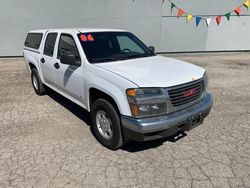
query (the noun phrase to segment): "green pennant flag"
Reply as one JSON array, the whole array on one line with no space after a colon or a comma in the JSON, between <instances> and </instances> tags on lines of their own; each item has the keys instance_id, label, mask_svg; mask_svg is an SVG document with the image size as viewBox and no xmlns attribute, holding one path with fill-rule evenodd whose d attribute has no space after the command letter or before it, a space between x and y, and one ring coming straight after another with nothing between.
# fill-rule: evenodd
<instances>
[{"instance_id":1,"label":"green pennant flag","mask_svg":"<svg viewBox=\"0 0 250 188\"><path fill-rule=\"evenodd\" d=\"M174 3L171 3L171 13L173 9L175 7L176 7Z\"/></svg>"},{"instance_id":2,"label":"green pennant flag","mask_svg":"<svg viewBox=\"0 0 250 188\"><path fill-rule=\"evenodd\" d=\"M229 13L225 14L226 17L229 22L231 14L232 13Z\"/></svg>"}]
</instances>

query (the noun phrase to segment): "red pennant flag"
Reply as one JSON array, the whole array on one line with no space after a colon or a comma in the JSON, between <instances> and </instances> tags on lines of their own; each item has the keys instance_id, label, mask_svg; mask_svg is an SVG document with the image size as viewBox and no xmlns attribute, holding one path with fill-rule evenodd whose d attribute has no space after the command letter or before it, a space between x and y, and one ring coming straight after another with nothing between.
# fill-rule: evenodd
<instances>
[{"instance_id":1,"label":"red pennant flag","mask_svg":"<svg viewBox=\"0 0 250 188\"><path fill-rule=\"evenodd\" d=\"M239 16L241 12L241 7L237 7L235 10L235 13Z\"/></svg>"},{"instance_id":2,"label":"red pennant flag","mask_svg":"<svg viewBox=\"0 0 250 188\"><path fill-rule=\"evenodd\" d=\"M179 9L178 14L178 18L184 14L184 11L181 9Z\"/></svg>"},{"instance_id":3,"label":"red pennant flag","mask_svg":"<svg viewBox=\"0 0 250 188\"><path fill-rule=\"evenodd\" d=\"M216 17L217 25L220 25L222 17L223 16L218 16Z\"/></svg>"}]
</instances>

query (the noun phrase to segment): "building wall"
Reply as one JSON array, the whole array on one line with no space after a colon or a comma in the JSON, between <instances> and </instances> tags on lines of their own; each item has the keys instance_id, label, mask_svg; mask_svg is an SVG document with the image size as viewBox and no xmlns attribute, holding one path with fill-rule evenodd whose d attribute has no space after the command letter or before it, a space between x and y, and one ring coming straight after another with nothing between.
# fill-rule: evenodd
<instances>
[{"instance_id":1,"label":"building wall","mask_svg":"<svg viewBox=\"0 0 250 188\"><path fill-rule=\"evenodd\" d=\"M8 1L4 0L0 0L1 4L0 9L0 39L1 43L0 48L0 56L17 56L22 55L22 48L27 32L34 29L74 27L95 27L114 28L130 30L140 38L148 45L154 45L157 52L172 52L195 51L215 51L238 50L250 50L249 34L250 28L250 10L246 12L244 7L244 16L238 17L234 15L229 23L224 17L221 26L218 27L214 20L208 29L204 21L196 28L194 19L187 25L185 16L178 19L174 16L178 13L175 9L171 15L170 6L167 0L162 5L162 0L70 0L12 0ZM187 0L183 1L173 0L176 5L193 14L198 15L213 15L224 14L242 4L245 0Z\"/></svg>"}]
</instances>

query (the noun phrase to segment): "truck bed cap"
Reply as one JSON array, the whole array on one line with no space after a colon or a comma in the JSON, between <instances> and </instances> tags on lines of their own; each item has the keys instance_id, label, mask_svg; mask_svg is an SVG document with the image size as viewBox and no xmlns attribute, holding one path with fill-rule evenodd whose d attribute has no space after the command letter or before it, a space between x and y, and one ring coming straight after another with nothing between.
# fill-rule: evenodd
<instances>
[{"instance_id":1,"label":"truck bed cap","mask_svg":"<svg viewBox=\"0 0 250 188\"><path fill-rule=\"evenodd\" d=\"M125 30L116 29L112 29L98 28L61 28L59 29L49 29L37 30L33 30L29 32L32 33L44 33L48 31L63 32L73 31L78 32L84 33L89 32L113 32L111 31L116 32L125 32Z\"/></svg>"}]
</instances>

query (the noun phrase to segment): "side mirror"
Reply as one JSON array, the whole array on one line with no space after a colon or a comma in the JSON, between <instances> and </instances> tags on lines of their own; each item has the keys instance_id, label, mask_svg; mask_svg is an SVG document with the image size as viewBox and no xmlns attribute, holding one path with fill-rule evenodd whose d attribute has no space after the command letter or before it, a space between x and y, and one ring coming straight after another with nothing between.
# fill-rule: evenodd
<instances>
[{"instance_id":1,"label":"side mirror","mask_svg":"<svg viewBox=\"0 0 250 188\"><path fill-rule=\"evenodd\" d=\"M64 53L66 54L62 54L61 57L61 63L64 64L76 66L80 66L82 64L76 60L76 56L74 54L70 53Z\"/></svg>"},{"instance_id":2,"label":"side mirror","mask_svg":"<svg viewBox=\"0 0 250 188\"><path fill-rule=\"evenodd\" d=\"M147 47L154 53L155 53L155 48L156 47L152 46Z\"/></svg>"}]
</instances>

